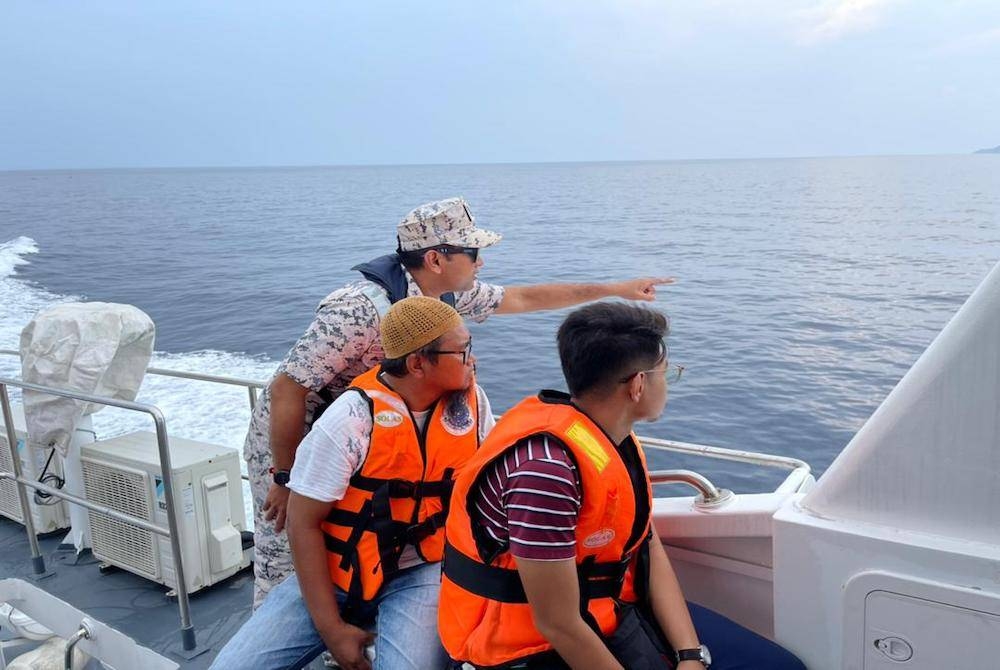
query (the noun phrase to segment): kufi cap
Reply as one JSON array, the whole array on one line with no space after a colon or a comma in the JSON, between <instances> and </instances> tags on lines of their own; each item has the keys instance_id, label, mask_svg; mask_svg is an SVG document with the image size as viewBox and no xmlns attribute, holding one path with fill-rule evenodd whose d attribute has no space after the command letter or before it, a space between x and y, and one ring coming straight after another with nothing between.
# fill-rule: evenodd
<instances>
[{"instance_id":1,"label":"kufi cap","mask_svg":"<svg viewBox=\"0 0 1000 670\"><path fill-rule=\"evenodd\" d=\"M417 350L454 328L463 325L463 319L454 308L438 299L424 296L415 296L403 299L393 304L381 320L380 329L382 345L386 358L391 359L400 358Z\"/></svg>"},{"instance_id":2,"label":"kufi cap","mask_svg":"<svg viewBox=\"0 0 1000 670\"><path fill-rule=\"evenodd\" d=\"M441 245L448 245L471 248L483 248L496 244L503 237L497 233L476 227L475 222L464 198L456 197L424 204L407 214L397 228L397 234L400 251L413 251L426 249Z\"/></svg>"}]
</instances>

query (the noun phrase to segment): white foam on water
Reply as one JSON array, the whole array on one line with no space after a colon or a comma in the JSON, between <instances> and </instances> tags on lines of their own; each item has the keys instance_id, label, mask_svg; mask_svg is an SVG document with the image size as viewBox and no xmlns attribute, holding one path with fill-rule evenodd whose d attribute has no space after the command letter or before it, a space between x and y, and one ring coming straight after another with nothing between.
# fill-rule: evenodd
<instances>
[{"instance_id":1,"label":"white foam on water","mask_svg":"<svg viewBox=\"0 0 1000 670\"><path fill-rule=\"evenodd\" d=\"M169 435L219 444L241 450L250 416L249 396L245 387L195 381L152 374L147 374L136 400L157 406L164 414ZM18 278L17 268L29 263L28 256L39 253L38 245L29 237L20 237L0 244L0 349L17 349L21 331L39 310L58 303L82 300L80 296L55 294ZM180 371L233 377L267 382L277 364L265 358L220 351L197 351L185 353L155 352L150 366ZM138 430L151 431L156 430L147 414L107 407L93 415L94 428L99 440ZM20 362L17 356L0 355L0 377L20 378ZM244 484L244 500L248 523L252 526L252 505L248 487ZM16 389L11 389L11 398L16 404L20 395ZM245 473L245 465L241 459L241 467Z\"/></svg>"},{"instance_id":2,"label":"white foam on water","mask_svg":"<svg viewBox=\"0 0 1000 670\"><path fill-rule=\"evenodd\" d=\"M62 302L78 300L76 296L58 295L31 284L17 277L17 269L30 263L28 256L39 253L39 249L35 241L28 237L23 236L4 242L0 242L0 349L18 349L21 330L40 309ZM20 377L20 361L16 356L0 355L0 377ZM20 396L18 389L11 389L11 399L16 402Z\"/></svg>"},{"instance_id":3,"label":"white foam on water","mask_svg":"<svg viewBox=\"0 0 1000 670\"><path fill-rule=\"evenodd\" d=\"M34 240L28 237L21 236L12 240L0 244L0 277L5 277L13 274L15 267L29 263L23 256L30 254L38 253L38 247Z\"/></svg>"}]
</instances>

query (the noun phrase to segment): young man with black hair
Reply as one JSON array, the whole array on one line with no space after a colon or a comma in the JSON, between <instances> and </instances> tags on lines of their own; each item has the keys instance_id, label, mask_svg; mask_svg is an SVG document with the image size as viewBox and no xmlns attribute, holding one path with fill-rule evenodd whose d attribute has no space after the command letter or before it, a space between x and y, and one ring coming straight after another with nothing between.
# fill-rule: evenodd
<instances>
[{"instance_id":1,"label":"young man with black hair","mask_svg":"<svg viewBox=\"0 0 1000 670\"><path fill-rule=\"evenodd\" d=\"M452 198L422 205L409 213L397 227L397 251L354 267L363 278L331 293L319 304L313 322L288 353L254 409L244 447L254 506L255 558L254 608L259 606L267 592L293 570L284 529L288 494L287 483L297 447L317 416L343 391L352 379L381 362L384 356L379 337L379 322L391 304L408 296L428 296L449 302L463 317L480 323L490 315L554 309L612 296L633 300L654 300L656 286L673 280L652 278L602 284L554 284L503 287L480 282L476 276L483 263L482 250L499 242L501 235L477 227L464 199Z\"/></svg>"},{"instance_id":2,"label":"young man with black hair","mask_svg":"<svg viewBox=\"0 0 1000 670\"><path fill-rule=\"evenodd\" d=\"M456 480L446 531L447 542L439 611L440 638L457 667L597 670L648 669L703 670L708 667L771 670L803 670L800 662L778 646L705 609L687 605L666 553L651 525L652 494L644 454L632 430L635 422L657 420L666 405L669 381L680 379L681 368L670 365L664 340L669 328L666 317L659 312L623 304L597 303L571 312L558 331L559 354L570 394L547 391L526 399L505 414Z\"/></svg>"}]
</instances>

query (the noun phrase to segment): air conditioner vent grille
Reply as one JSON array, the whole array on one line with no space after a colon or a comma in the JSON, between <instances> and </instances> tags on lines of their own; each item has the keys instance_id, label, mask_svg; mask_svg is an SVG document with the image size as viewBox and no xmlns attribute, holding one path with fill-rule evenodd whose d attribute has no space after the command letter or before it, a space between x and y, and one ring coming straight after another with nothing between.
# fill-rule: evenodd
<instances>
[{"instance_id":1,"label":"air conditioner vent grille","mask_svg":"<svg viewBox=\"0 0 1000 670\"><path fill-rule=\"evenodd\" d=\"M13 481L5 479L0 481L0 514L22 524L23 522L16 485ZM13 473L13 464L10 457L8 442L5 437L0 437L0 470Z\"/></svg>"},{"instance_id":2,"label":"air conditioner vent grille","mask_svg":"<svg viewBox=\"0 0 1000 670\"><path fill-rule=\"evenodd\" d=\"M93 554L113 563L129 567L154 579L158 578L155 537L151 532L95 512L89 512L92 537ZM143 474L115 468L99 462L82 459L84 483L88 499L93 502L150 522L152 514L147 483Z\"/></svg>"}]
</instances>

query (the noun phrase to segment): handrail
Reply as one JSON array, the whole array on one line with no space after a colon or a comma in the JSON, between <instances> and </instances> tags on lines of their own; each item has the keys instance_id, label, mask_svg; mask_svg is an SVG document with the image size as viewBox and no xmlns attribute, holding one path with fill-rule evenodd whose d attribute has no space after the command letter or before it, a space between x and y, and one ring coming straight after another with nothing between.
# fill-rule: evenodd
<instances>
[{"instance_id":1,"label":"handrail","mask_svg":"<svg viewBox=\"0 0 1000 670\"><path fill-rule=\"evenodd\" d=\"M791 493L799 491L806 482L811 472L811 468L807 462L797 458L744 450L740 450L640 436L640 440L644 448L685 454L775 468L792 470L774 493ZM257 399L256 390L266 388L266 382L241 378L173 370L155 367L149 367L147 373L208 382L245 386L248 390L251 409L255 406ZM673 483L684 483L694 486L707 500L713 497L693 482L677 480ZM0 354L19 355L18 350L0 349ZM719 491L708 479L698 473L693 473L714 489Z\"/></svg>"},{"instance_id":2,"label":"handrail","mask_svg":"<svg viewBox=\"0 0 1000 670\"><path fill-rule=\"evenodd\" d=\"M142 403L120 400L74 391L70 391L7 378L0 378L0 409L3 415L14 473L2 472L3 478L14 479L17 484L23 519L32 552L32 560L37 574L45 573L44 559L41 555L34 529L34 523L25 488L26 482L22 475L13 418L7 388L11 386L32 391L145 413L153 419L155 426L161 473L163 482L171 550L177 584L176 588L181 622L182 649L189 650L196 648L195 630L191 621L189 600L182 560L173 488L171 458L165 418L157 406ZM76 497L57 489L45 491L65 500ZM145 521L132 517L136 523ZM78 499L69 501L78 504Z\"/></svg>"},{"instance_id":3,"label":"handrail","mask_svg":"<svg viewBox=\"0 0 1000 670\"><path fill-rule=\"evenodd\" d=\"M705 476L693 471L681 469L669 470L650 471L649 476L652 484L670 484L679 483L689 485L701 494L695 499L695 506L701 508L714 508L722 506L734 498L734 494L727 489L719 489Z\"/></svg>"},{"instance_id":4,"label":"handrail","mask_svg":"<svg viewBox=\"0 0 1000 670\"><path fill-rule=\"evenodd\" d=\"M243 386L247 388L251 410L255 408L257 401L257 390L267 387L267 382L224 376L173 370L155 367L148 367L145 373L172 377L232 385Z\"/></svg>"},{"instance_id":5,"label":"handrail","mask_svg":"<svg viewBox=\"0 0 1000 670\"><path fill-rule=\"evenodd\" d=\"M73 654L74 648L81 640L85 639L89 640L93 637L93 633L89 624L89 620L85 618L81 623L80 627L76 633L68 639L64 652L64 670L72 670L73 662Z\"/></svg>"},{"instance_id":6,"label":"handrail","mask_svg":"<svg viewBox=\"0 0 1000 670\"><path fill-rule=\"evenodd\" d=\"M792 470L801 469L810 470L809 464L803 460L792 457L741 450L668 440L658 438L640 437L643 447L692 454L718 459L745 462L765 466Z\"/></svg>"},{"instance_id":7,"label":"handrail","mask_svg":"<svg viewBox=\"0 0 1000 670\"><path fill-rule=\"evenodd\" d=\"M257 401L257 390L267 387L267 382L228 376L180 371L156 367L147 367L146 373L186 379L247 387L250 407L254 408ZM20 351L9 349L0 349L0 355L7 355L20 356Z\"/></svg>"},{"instance_id":8,"label":"handrail","mask_svg":"<svg viewBox=\"0 0 1000 670\"><path fill-rule=\"evenodd\" d=\"M808 479L812 469L807 462L797 458L744 450L737 450L656 438L640 437L643 448L693 455L710 458L746 463L762 466L792 470L775 492L778 493L790 493L799 491Z\"/></svg>"}]
</instances>

